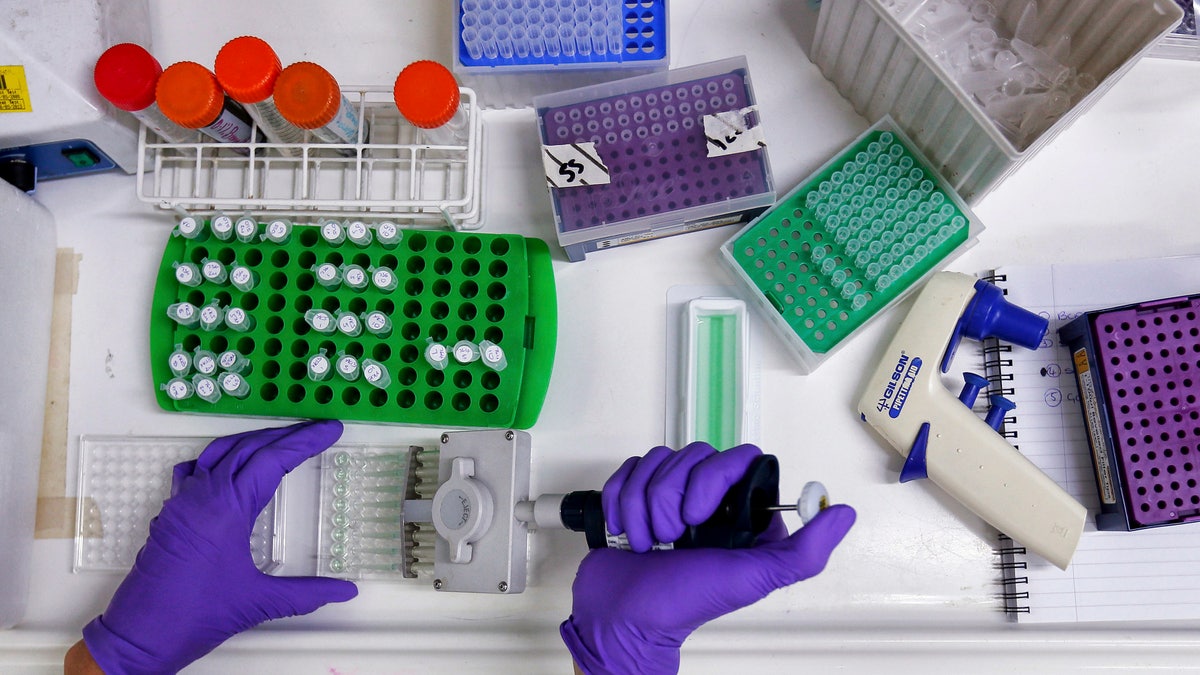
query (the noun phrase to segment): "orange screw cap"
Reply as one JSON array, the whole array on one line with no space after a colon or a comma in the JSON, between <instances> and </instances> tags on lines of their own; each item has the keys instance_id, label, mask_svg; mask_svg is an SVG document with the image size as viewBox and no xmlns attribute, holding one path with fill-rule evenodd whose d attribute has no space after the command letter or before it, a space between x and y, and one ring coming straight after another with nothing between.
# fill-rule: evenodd
<instances>
[{"instance_id":1,"label":"orange screw cap","mask_svg":"<svg viewBox=\"0 0 1200 675\"><path fill-rule=\"evenodd\" d=\"M239 102L247 104L259 103L272 95L278 77L282 70L281 62L271 46L262 39L252 36L241 36L226 43L217 54L214 66L215 74L220 85L229 96Z\"/></svg>"},{"instance_id":2,"label":"orange screw cap","mask_svg":"<svg viewBox=\"0 0 1200 675\"><path fill-rule=\"evenodd\" d=\"M122 43L111 47L103 53L97 61L94 71L94 81L99 93L117 108L131 112L141 111L155 102L155 87L163 69L159 63L149 52L139 45L131 43Z\"/></svg>"},{"instance_id":3,"label":"orange screw cap","mask_svg":"<svg viewBox=\"0 0 1200 675\"><path fill-rule=\"evenodd\" d=\"M297 62L282 70L275 83L274 101L281 115L295 126L307 129L317 129L324 126L334 119L339 110L342 98L338 84L331 74L319 65L309 62Z\"/></svg>"},{"instance_id":4,"label":"orange screw cap","mask_svg":"<svg viewBox=\"0 0 1200 675\"><path fill-rule=\"evenodd\" d=\"M156 89L156 100L162 113L181 126L196 129L202 128L212 123L220 114L224 106L224 92L220 87L214 74L202 65L194 62L185 61L173 64L164 70L158 81Z\"/></svg>"},{"instance_id":5,"label":"orange screw cap","mask_svg":"<svg viewBox=\"0 0 1200 675\"><path fill-rule=\"evenodd\" d=\"M412 124L420 128L431 129L441 127L453 118L460 105L460 94L458 84L452 73L445 66L433 61L423 60L411 63L403 69L397 78L394 87L394 98L401 115Z\"/></svg>"}]
</instances>

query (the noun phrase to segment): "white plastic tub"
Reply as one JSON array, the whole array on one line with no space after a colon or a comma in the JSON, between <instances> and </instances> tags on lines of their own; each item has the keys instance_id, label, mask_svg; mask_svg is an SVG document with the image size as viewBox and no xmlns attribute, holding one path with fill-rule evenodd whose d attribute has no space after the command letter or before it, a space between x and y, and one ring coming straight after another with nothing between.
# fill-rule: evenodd
<instances>
[{"instance_id":1,"label":"white plastic tub","mask_svg":"<svg viewBox=\"0 0 1200 675\"><path fill-rule=\"evenodd\" d=\"M967 202L973 204L1073 122L1121 78L1163 36L1178 25L1183 14L1173 0L907 0L823 0L812 55L813 61L860 113L873 123L889 113ZM954 10L978 4L991 15L987 22L1001 38L1013 37L1027 12L1034 11L1041 21L1027 23L1025 29L1036 46L1066 40L1062 62L1072 73L1095 79L1090 92L1071 99L1068 108L1049 126L1016 142L1004 133L976 97L959 82L957 76L934 55L921 35L930 28L927 18L942 5Z\"/></svg>"}]
</instances>

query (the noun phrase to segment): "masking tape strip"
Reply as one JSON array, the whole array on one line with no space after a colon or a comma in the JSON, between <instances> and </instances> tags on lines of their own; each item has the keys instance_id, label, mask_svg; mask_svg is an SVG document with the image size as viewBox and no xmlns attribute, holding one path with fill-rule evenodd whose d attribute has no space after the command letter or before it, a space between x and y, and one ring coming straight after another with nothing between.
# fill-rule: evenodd
<instances>
[{"instance_id":1,"label":"masking tape strip","mask_svg":"<svg viewBox=\"0 0 1200 675\"><path fill-rule=\"evenodd\" d=\"M79 264L81 257L71 249L59 249L57 253L51 329L50 359L44 415L43 442L40 469L35 539L73 538L75 534L76 498L66 496L68 445L68 412L73 298L78 288Z\"/></svg>"}]
</instances>

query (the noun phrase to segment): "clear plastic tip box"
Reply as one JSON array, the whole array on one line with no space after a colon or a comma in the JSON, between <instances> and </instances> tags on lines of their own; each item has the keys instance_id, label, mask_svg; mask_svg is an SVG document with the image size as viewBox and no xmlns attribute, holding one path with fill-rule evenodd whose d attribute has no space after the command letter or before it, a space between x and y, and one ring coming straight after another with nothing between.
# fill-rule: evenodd
<instances>
[{"instance_id":1,"label":"clear plastic tip box","mask_svg":"<svg viewBox=\"0 0 1200 675\"><path fill-rule=\"evenodd\" d=\"M588 252L711 227L747 222L774 202L775 191L746 60L741 57L543 96L535 99L546 177L553 203L557 236L570 261L582 261Z\"/></svg>"},{"instance_id":2,"label":"clear plastic tip box","mask_svg":"<svg viewBox=\"0 0 1200 675\"><path fill-rule=\"evenodd\" d=\"M872 318L887 309L945 263L973 243L982 227L968 207L920 154L905 135L886 117L781 199L775 207L763 214L722 246L721 255L743 287L746 297L793 350L805 374L811 372Z\"/></svg>"},{"instance_id":3,"label":"clear plastic tip box","mask_svg":"<svg viewBox=\"0 0 1200 675\"><path fill-rule=\"evenodd\" d=\"M1173 0L823 0L811 57L813 61L862 116L873 122L889 113L963 198L974 203L1087 110L1163 36L1181 23L1182 11Z\"/></svg>"}]
</instances>

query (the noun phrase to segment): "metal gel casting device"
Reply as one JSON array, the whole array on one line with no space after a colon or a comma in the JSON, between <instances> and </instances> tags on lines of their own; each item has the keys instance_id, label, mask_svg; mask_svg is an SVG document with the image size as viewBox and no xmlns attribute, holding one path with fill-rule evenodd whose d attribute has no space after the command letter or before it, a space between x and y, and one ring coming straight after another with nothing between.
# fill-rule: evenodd
<instances>
[{"instance_id":1,"label":"metal gel casting device","mask_svg":"<svg viewBox=\"0 0 1200 675\"><path fill-rule=\"evenodd\" d=\"M858 409L863 419L907 459L899 478L903 482L927 477L994 527L1064 570L1069 564L1083 529L1086 509L1008 443L998 431L1013 403L996 394L990 397L991 407L983 420L971 410L987 379L968 372L962 392L957 396L944 387L940 375L946 372L962 337L979 341L992 336L1032 350L1039 345L1049 325L1045 319L1005 301L1001 289L969 275L944 272L934 275L922 291L868 381Z\"/></svg>"}]
</instances>

